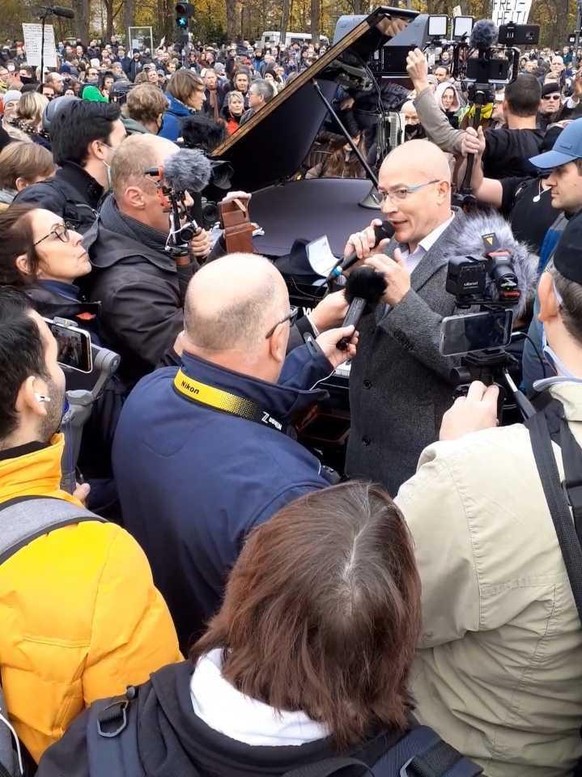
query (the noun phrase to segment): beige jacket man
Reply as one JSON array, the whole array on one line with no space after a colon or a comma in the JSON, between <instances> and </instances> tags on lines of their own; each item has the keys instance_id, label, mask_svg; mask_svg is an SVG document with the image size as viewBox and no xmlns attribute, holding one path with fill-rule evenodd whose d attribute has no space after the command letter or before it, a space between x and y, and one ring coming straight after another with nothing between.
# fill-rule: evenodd
<instances>
[{"instance_id":1,"label":"beige jacket man","mask_svg":"<svg viewBox=\"0 0 582 777\"><path fill-rule=\"evenodd\" d=\"M552 521L537 472L526 427L519 425L480 431L455 440L432 444L422 453L417 474L402 486L396 499L414 536L423 588L423 632L411 682L421 721L434 727L451 744L483 766L488 777L566 777L582 751L579 729L582 723L582 630ZM582 444L582 383L568 382L553 386L550 392L564 403L566 416L578 441ZM561 470L561 457L556 446L556 457Z\"/></svg>"}]
</instances>

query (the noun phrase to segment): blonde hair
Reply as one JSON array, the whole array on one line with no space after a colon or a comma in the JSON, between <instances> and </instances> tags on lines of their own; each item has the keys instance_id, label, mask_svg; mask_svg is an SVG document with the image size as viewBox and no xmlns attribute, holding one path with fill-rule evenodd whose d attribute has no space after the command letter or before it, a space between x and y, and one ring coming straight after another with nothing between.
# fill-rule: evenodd
<instances>
[{"instance_id":1,"label":"blonde hair","mask_svg":"<svg viewBox=\"0 0 582 777\"><path fill-rule=\"evenodd\" d=\"M0 188L16 189L16 180L22 177L27 183L31 183L40 177L48 178L54 173L55 167L52 155L46 148L35 143L27 142L11 142L0 153Z\"/></svg>"},{"instance_id":2,"label":"blonde hair","mask_svg":"<svg viewBox=\"0 0 582 777\"><path fill-rule=\"evenodd\" d=\"M158 86L148 83L144 83L133 87L128 94L126 104L127 115L131 118L142 123L156 121L160 115L168 108L168 101Z\"/></svg>"},{"instance_id":3,"label":"blonde hair","mask_svg":"<svg viewBox=\"0 0 582 777\"><path fill-rule=\"evenodd\" d=\"M19 101L16 114L17 118L29 121L32 125L36 126L41 124L43 114L50 101L47 97L37 92L25 92L21 97Z\"/></svg>"}]
</instances>

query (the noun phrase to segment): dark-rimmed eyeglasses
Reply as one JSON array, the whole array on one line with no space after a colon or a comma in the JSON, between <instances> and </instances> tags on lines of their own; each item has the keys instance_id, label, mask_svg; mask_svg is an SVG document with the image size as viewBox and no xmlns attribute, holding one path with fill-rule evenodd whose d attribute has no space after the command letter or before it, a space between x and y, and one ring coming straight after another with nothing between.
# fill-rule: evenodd
<instances>
[{"instance_id":1,"label":"dark-rimmed eyeglasses","mask_svg":"<svg viewBox=\"0 0 582 777\"><path fill-rule=\"evenodd\" d=\"M56 224L50 232L32 244L34 248L35 247L42 242L50 237L54 237L60 240L61 242L66 243L69 241L70 234L68 229L65 224Z\"/></svg>"},{"instance_id":2,"label":"dark-rimmed eyeglasses","mask_svg":"<svg viewBox=\"0 0 582 777\"><path fill-rule=\"evenodd\" d=\"M543 99L550 100L560 100L560 95L548 95L544 97L543 98Z\"/></svg>"},{"instance_id":3,"label":"dark-rimmed eyeglasses","mask_svg":"<svg viewBox=\"0 0 582 777\"><path fill-rule=\"evenodd\" d=\"M273 334L278 326L288 321L290 326L293 326L297 318L298 312L298 307L292 307L289 313L282 319L275 324L268 332L265 336L265 339L269 339Z\"/></svg>"}]
</instances>

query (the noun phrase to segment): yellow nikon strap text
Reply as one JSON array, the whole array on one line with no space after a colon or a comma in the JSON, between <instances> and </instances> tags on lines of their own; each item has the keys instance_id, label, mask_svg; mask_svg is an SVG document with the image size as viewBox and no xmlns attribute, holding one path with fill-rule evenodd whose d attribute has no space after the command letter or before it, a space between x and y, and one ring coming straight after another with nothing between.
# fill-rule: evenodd
<instances>
[{"instance_id":1,"label":"yellow nikon strap text","mask_svg":"<svg viewBox=\"0 0 582 777\"><path fill-rule=\"evenodd\" d=\"M180 368L174 378L174 387L177 392L192 402L216 409L239 417L248 420L263 424L279 431L284 431L283 424L273 417L268 412L263 410L253 401L236 395L221 389L205 384L186 375Z\"/></svg>"}]
</instances>

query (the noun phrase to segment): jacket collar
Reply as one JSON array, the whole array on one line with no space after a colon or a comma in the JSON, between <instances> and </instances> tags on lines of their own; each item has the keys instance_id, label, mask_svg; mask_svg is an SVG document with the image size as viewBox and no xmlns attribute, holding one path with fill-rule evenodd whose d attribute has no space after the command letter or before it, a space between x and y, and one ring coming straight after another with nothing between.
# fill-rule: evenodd
<instances>
[{"instance_id":1,"label":"jacket collar","mask_svg":"<svg viewBox=\"0 0 582 777\"><path fill-rule=\"evenodd\" d=\"M164 234L130 219L122 214L119 210L113 196L108 196L104 201L100 212L94 224L84 235L83 244L88 252L93 266L102 269L109 268L126 258L133 257L140 257L163 271L177 274L176 264L164 250L166 238ZM147 232L149 246L132 234L133 224ZM153 248L155 242L159 242L159 248Z\"/></svg>"},{"instance_id":2,"label":"jacket collar","mask_svg":"<svg viewBox=\"0 0 582 777\"><path fill-rule=\"evenodd\" d=\"M323 397L325 392L318 390L302 390L287 386L271 383L218 366L201 358L185 352L182 358L182 369L186 375L194 379L252 401L282 422L288 424ZM311 358L308 354L306 348L306 358Z\"/></svg>"},{"instance_id":3,"label":"jacket collar","mask_svg":"<svg viewBox=\"0 0 582 777\"><path fill-rule=\"evenodd\" d=\"M80 502L71 495L61 489L60 485L61 477L61 461L64 448L64 437L61 433L53 436L50 444L39 449L31 450L27 445L23 454L0 460L0 501L4 502L22 496L35 495L56 497L80 505ZM18 453L17 448L12 453Z\"/></svg>"},{"instance_id":4,"label":"jacket collar","mask_svg":"<svg viewBox=\"0 0 582 777\"><path fill-rule=\"evenodd\" d=\"M195 113L194 109L191 109L171 94L166 95L169 100L169 111L176 116L182 117L186 117L194 114Z\"/></svg>"},{"instance_id":5,"label":"jacket collar","mask_svg":"<svg viewBox=\"0 0 582 777\"><path fill-rule=\"evenodd\" d=\"M104 192L103 187L90 175L80 166L71 162L65 162L62 167L58 170L55 177L60 179L66 182L78 192L84 202L86 202L96 209Z\"/></svg>"}]
</instances>

